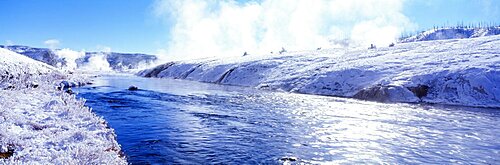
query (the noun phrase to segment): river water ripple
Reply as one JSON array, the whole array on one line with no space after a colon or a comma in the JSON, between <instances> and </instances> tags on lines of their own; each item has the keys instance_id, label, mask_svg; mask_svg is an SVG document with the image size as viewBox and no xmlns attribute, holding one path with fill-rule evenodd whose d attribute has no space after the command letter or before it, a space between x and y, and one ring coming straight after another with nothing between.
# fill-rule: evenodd
<instances>
[{"instance_id":1,"label":"river water ripple","mask_svg":"<svg viewBox=\"0 0 500 165\"><path fill-rule=\"evenodd\" d=\"M457 163L492 164L500 162L500 109L489 109L407 104L388 104L369 102L340 98L264 91L247 88L200 83L181 80L159 79L150 79L128 76L107 76L97 78L94 85L76 89L78 96L87 99L86 105L92 107L94 112L104 117L115 131L123 150L132 164L169 164L173 163L190 164L262 164L305 163L303 164L341 163L356 164L360 163L421 164L453 164ZM126 90L131 85L139 86L139 90L133 91Z\"/></svg>"}]
</instances>

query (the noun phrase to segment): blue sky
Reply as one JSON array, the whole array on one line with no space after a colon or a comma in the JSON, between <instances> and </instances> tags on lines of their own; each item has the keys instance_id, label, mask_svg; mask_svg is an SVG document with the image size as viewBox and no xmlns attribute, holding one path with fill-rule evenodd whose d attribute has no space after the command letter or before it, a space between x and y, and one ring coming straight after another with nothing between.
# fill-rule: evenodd
<instances>
[{"instance_id":1,"label":"blue sky","mask_svg":"<svg viewBox=\"0 0 500 165\"><path fill-rule=\"evenodd\" d=\"M93 50L99 47L111 47L113 51L138 52L144 52L153 53L155 49L161 46L160 43L167 41L164 36L169 30L157 20L153 16L150 12L152 1L142 0L134 1L110 0L23 0L2 0L0 3L0 18L1 22L0 31L0 43L4 44L7 39L16 44L44 47L43 41L50 39L56 39L60 41L60 47L67 47L78 50L82 49Z\"/></svg>"},{"instance_id":2,"label":"blue sky","mask_svg":"<svg viewBox=\"0 0 500 165\"><path fill-rule=\"evenodd\" d=\"M125 52L155 53L160 49L165 49L170 41L170 35L171 25L153 13L155 3L151 0L31 0L0 0L0 44L12 43L37 47L47 47L43 42L52 38L60 41L59 48L70 48L76 50L83 50L94 51L104 47L110 47L112 51ZM428 28L434 25L453 24L460 22L491 22L500 23L500 1L496 0L404 0L403 13L412 23L416 24L419 30Z\"/></svg>"},{"instance_id":3,"label":"blue sky","mask_svg":"<svg viewBox=\"0 0 500 165\"><path fill-rule=\"evenodd\" d=\"M453 25L459 22L469 23L486 22L492 22L500 24L500 0L408 0L403 11L412 21L418 24L420 28L426 28L433 27L433 25L442 25L447 23Z\"/></svg>"}]
</instances>

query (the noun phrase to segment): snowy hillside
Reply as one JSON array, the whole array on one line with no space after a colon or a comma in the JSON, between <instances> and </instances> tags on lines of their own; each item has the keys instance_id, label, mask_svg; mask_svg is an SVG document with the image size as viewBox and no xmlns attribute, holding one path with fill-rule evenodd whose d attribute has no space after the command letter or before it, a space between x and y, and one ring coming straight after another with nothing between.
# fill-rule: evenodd
<instances>
[{"instance_id":1,"label":"snowy hillside","mask_svg":"<svg viewBox=\"0 0 500 165\"><path fill-rule=\"evenodd\" d=\"M157 58L153 55L134 53L135 54L129 53L103 52L80 52L64 50L53 50L46 48L36 48L25 46L16 45L12 46L4 46L0 45L0 48L4 48L13 51L31 58L45 63L55 67L62 67L70 65L74 63L75 67L79 68L88 69L93 69L110 70L121 71L131 69L136 69L149 64L153 63ZM87 66L94 66L99 64L101 68L90 68ZM98 62L98 64L91 63L93 62ZM73 53L68 55L68 52Z\"/></svg>"},{"instance_id":2,"label":"snowy hillside","mask_svg":"<svg viewBox=\"0 0 500 165\"><path fill-rule=\"evenodd\" d=\"M12 78L21 76L22 75L38 75L47 74L54 71L53 67L43 63L39 62L5 49L0 48L0 63L1 63L0 67L1 81Z\"/></svg>"},{"instance_id":3,"label":"snowy hillside","mask_svg":"<svg viewBox=\"0 0 500 165\"><path fill-rule=\"evenodd\" d=\"M0 48L4 48L13 51L31 58L53 66L55 66L59 63L64 63L64 60L59 58L56 54L48 49L44 48L34 48L23 46L4 46L0 45Z\"/></svg>"},{"instance_id":4,"label":"snowy hillside","mask_svg":"<svg viewBox=\"0 0 500 165\"><path fill-rule=\"evenodd\" d=\"M215 58L198 60L170 62L151 69L140 71L138 75L146 77L175 78L221 84L244 86L301 93L358 98L367 100L397 102L421 102L471 106L500 107L500 36L491 36L470 39L452 40L445 40L397 44L393 47L386 47L375 49L359 49L355 50L337 49L326 49L314 51L308 51L292 52L279 55L246 56L220 59Z\"/></svg>"},{"instance_id":5,"label":"snowy hillside","mask_svg":"<svg viewBox=\"0 0 500 165\"><path fill-rule=\"evenodd\" d=\"M495 27L473 28L444 28L428 30L418 34L401 40L400 42L403 43L423 41L441 40L452 39L457 39L472 38L488 36L496 35L500 35L500 26Z\"/></svg>"},{"instance_id":6,"label":"snowy hillside","mask_svg":"<svg viewBox=\"0 0 500 165\"><path fill-rule=\"evenodd\" d=\"M120 155L120 146L117 144L113 130L109 128L103 119L92 113L90 109L84 106L84 102L63 91L56 90L55 85L62 81L68 82L68 76L61 73L53 67L0 47L0 164L126 164L126 160Z\"/></svg>"}]
</instances>

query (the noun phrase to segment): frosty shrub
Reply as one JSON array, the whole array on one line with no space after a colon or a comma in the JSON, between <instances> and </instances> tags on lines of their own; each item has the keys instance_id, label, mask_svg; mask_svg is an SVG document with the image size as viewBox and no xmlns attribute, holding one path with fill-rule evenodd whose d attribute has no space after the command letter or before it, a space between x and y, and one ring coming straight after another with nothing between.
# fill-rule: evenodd
<instances>
[{"instance_id":1,"label":"frosty shrub","mask_svg":"<svg viewBox=\"0 0 500 165\"><path fill-rule=\"evenodd\" d=\"M85 101L78 99L74 96L56 88L62 84L82 85L88 82L87 78L78 74L64 74L58 71L43 70L24 66L15 67L0 67L0 164L126 164L126 160L121 153L121 149L115 138L114 132L101 117L95 115L89 108L84 105Z\"/></svg>"}]
</instances>

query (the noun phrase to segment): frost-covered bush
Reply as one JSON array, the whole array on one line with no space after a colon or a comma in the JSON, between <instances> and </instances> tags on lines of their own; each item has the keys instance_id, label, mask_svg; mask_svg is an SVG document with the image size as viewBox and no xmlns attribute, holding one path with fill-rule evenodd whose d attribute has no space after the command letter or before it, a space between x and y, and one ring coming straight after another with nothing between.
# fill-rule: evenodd
<instances>
[{"instance_id":1,"label":"frost-covered bush","mask_svg":"<svg viewBox=\"0 0 500 165\"><path fill-rule=\"evenodd\" d=\"M29 163L52 164L126 164L125 159L119 156L120 148L115 139L115 135L112 129L107 128L106 122L101 118L92 113L90 109L84 106L84 100L76 100L75 96L63 92L49 91L51 87L43 86L36 89L25 88L18 90L6 90L0 91L0 104L2 107L0 111L0 146L4 149L6 145L14 150L14 155L6 159L0 159L0 164L5 163L24 164Z\"/></svg>"},{"instance_id":2,"label":"frost-covered bush","mask_svg":"<svg viewBox=\"0 0 500 165\"><path fill-rule=\"evenodd\" d=\"M61 84L82 84L89 81L78 74L64 74L45 64L33 60L18 54L0 48L0 164L126 164L126 160L120 152L120 146L116 141L114 131L110 129L102 118L95 115L89 108L84 106L84 100L77 100L74 96L56 88Z\"/></svg>"}]
</instances>

